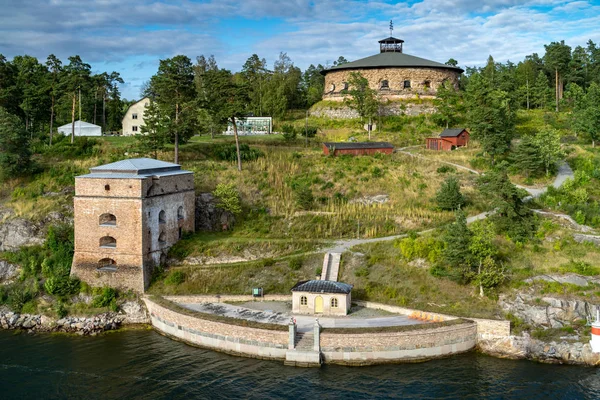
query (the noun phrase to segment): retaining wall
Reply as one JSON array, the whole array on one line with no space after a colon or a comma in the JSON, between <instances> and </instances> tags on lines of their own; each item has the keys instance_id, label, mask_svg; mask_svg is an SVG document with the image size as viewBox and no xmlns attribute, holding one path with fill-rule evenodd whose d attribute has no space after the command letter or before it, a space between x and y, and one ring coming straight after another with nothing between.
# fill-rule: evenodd
<instances>
[{"instance_id":1,"label":"retaining wall","mask_svg":"<svg viewBox=\"0 0 600 400\"><path fill-rule=\"evenodd\" d=\"M288 332L254 328L234 325L206 320L200 318L182 314L171 310L156 303L147 298L143 298L151 319L152 324L159 332L194 345L232 354L255 358L284 360L288 346Z\"/></svg>"},{"instance_id":2,"label":"retaining wall","mask_svg":"<svg viewBox=\"0 0 600 400\"><path fill-rule=\"evenodd\" d=\"M185 303L185 304L194 303L208 303L231 302L242 302L255 301L259 302L264 301L292 301L292 295L266 295L263 297L254 297L251 295L178 295L176 296L162 296L166 299L180 304Z\"/></svg>"},{"instance_id":3,"label":"retaining wall","mask_svg":"<svg viewBox=\"0 0 600 400\"><path fill-rule=\"evenodd\" d=\"M402 332L369 333L357 334L341 334L322 332L320 337L321 343L321 351L325 362L330 363L350 365L363 365L387 363L417 361L441 357L468 351L474 348L477 343L477 325L471 321L466 321L465 323L451 326Z\"/></svg>"}]
</instances>

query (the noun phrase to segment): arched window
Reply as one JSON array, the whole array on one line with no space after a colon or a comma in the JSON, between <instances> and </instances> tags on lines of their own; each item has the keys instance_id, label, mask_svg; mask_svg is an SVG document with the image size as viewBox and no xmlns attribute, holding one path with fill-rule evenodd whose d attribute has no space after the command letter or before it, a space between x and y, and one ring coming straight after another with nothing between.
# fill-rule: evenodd
<instances>
[{"instance_id":1,"label":"arched window","mask_svg":"<svg viewBox=\"0 0 600 400\"><path fill-rule=\"evenodd\" d=\"M159 213L159 224L165 224L166 222L166 214L164 210L161 210Z\"/></svg>"},{"instance_id":2,"label":"arched window","mask_svg":"<svg viewBox=\"0 0 600 400\"><path fill-rule=\"evenodd\" d=\"M389 89L389 84L388 80L382 80L381 82L380 89Z\"/></svg>"},{"instance_id":3,"label":"arched window","mask_svg":"<svg viewBox=\"0 0 600 400\"><path fill-rule=\"evenodd\" d=\"M165 244L166 242L166 234L163 232L161 232L158 238L159 245L160 244Z\"/></svg>"},{"instance_id":4,"label":"arched window","mask_svg":"<svg viewBox=\"0 0 600 400\"><path fill-rule=\"evenodd\" d=\"M338 299L336 298L332 298L331 301L331 307L333 308L337 308L338 306Z\"/></svg>"},{"instance_id":5,"label":"arched window","mask_svg":"<svg viewBox=\"0 0 600 400\"><path fill-rule=\"evenodd\" d=\"M300 305L305 306L307 305L307 297L305 296L301 296L300 299Z\"/></svg>"},{"instance_id":6,"label":"arched window","mask_svg":"<svg viewBox=\"0 0 600 400\"><path fill-rule=\"evenodd\" d=\"M406 88L404 89L411 88L411 84L410 80L405 80L403 84L403 87Z\"/></svg>"},{"instance_id":7,"label":"arched window","mask_svg":"<svg viewBox=\"0 0 600 400\"><path fill-rule=\"evenodd\" d=\"M425 89L430 89L431 87L431 82L429 80L425 80L427 81L424 81L423 85Z\"/></svg>"},{"instance_id":8,"label":"arched window","mask_svg":"<svg viewBox=\"0 0 600 400\"><path fill-rule=\"evenodd\" d=\"M178 220L180 220L184 219L184 210L183 206L179 206L177 212L177 216Z\"/></svg>"},{"instance_id":9,"label":"arched window","mask_svg":"<svg viewBox=\"0 0 600 400\"><path fill-rule=\"evenodd\" d=\"M343 90L346 90L346 92L349 88L349 86L348 82L343 82Z\"/></svg>"},{"instance_id":10,"label":"arched window","mask_svg":"<svg viewBox=\"0 0 600 400\"><path fill-rule=\"evenodd\" d=\"M115 271L117 270L116 266L116 262L114 259L108 258L104 258L98 261L99 265L97 269L103 271Z\"/></svg>"},{"instance_id":11,"label":"arched window","mask_svg":"<svg viewBox=\"0 0 600 400\"><path fill-rule=\"evenodd\" d=\"M116 226L116 224L117 220L115 215L109 213L105 213L99 216L99 225L102 226Z\"/></svg>"},{"instance_id":12,"label":"arched window","mask_svg":"<svg viewBox=\"0 0 600 400\"><path fill-rule=\"evenodd\" d=\"M333 82L330 86L330 92L334 92L336 87L334 83Z\"/></svg>"},{"instance_id":13,"label":"arched window","mask_svg":"<svg viewBox=\"0 0 600 400\"><path fill-rule=\"evenodd\" d=\"M102 248L115 248L117 243L115 238L110 236L103 236L105 237L101 237L99 241L99 246Z\"/></svg>"}]
</instances>

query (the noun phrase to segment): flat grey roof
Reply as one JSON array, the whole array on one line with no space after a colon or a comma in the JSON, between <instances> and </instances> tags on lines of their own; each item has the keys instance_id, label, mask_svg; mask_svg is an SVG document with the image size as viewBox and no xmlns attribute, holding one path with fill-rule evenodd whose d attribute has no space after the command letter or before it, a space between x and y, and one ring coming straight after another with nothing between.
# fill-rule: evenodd
<instances>
[{"instance_id":1,"label":"flat grey roof","mask_svg":"<svg viewBox=\"0 0 600 400\"><path fill-rule=\"evenodd\" d=\"M422 58L399 52L384 52L351 62L329 68L320 72L324 75L329 72L333 71L353 69L368 69L394 67L420 67L444 69L451 70L460 73L464 72L463 69Z\"/></svg>"},{"instance_id":2,"label":"flat grey roof","mask_svg":"<svg viewBox=\"0 0 600 400\"><path fill-rule=\"evenodd\" d=\"M151 176L164 176L186 174L191 174L192 172L181 169L181 165L149 158L136 158L132 159L126 159L111 163L91 168L89 174L79 176L76 178L91 178L114 179L133 179L137 178L142 179Z\"/></svg>"}]
</instances>

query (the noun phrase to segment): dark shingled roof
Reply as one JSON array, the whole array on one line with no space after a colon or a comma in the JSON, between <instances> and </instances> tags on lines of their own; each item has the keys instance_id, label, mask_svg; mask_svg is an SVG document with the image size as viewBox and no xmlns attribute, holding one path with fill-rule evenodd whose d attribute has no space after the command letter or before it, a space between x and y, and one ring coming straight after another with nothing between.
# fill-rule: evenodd
<instances>
[{"instance_id":1,"label":"dark shingled roof","mask_svg":"<svg viewBox=\"0 0 600 400\"><path fill-rule=\"evenodd\" d=\"M381 43L404 43L404 40L395 38L390 36L391 37L385 38L387 39L383 39L377 42Z\"/></svg>"},{"instance_id":2,"label":"dark shingled roof","mask_svg":"<svg viewBox=\"0 0 600 400\"><path fill-rule=\"evenodd\" d=\"M440 137L456 137L466 130L463 128L453 128L451 129L445 129L440 135Z\"/></svg>"},{"instance_id":3,"label":"dark shingled roof","mask_svg":"<svg viewBox=\"0 0 600 400\"><path fill-rule=\"evenodd\" d=\"M335 281L319 280L311 280L307 281L301 281L296 284L291 290L293 292L297 291L300 292L323 293L340 293L347 294L351 292L353 285Z\"/></svg>"},{"instance_id":4,"label":"dark shingled roof","mask_svg":"<svg viewBox=\"0 0 600 400\"><path fill-rule=\"evenodd\" d=\"M403 53L397 52L385 52L351 62L331 67L320 72L324 75L331 71L354 69L367 69L391 67L419 67L445 69L454 71L460 73L464 72L463 69L429 60Z\"/></svg>"},{"instance_id":5,"label":"dark shingled roof","mask_svg":"<svg viewBox=\"0 0 600 400\"><path fill-rule=\"evenodd\" d=\"M347 149L373 149L390 148L394 148L394 146L387 142L338 142L340 143L332 142L324 142L323 144L330 149L334 147L336 150Z\"/></svg>"}]
</instances>

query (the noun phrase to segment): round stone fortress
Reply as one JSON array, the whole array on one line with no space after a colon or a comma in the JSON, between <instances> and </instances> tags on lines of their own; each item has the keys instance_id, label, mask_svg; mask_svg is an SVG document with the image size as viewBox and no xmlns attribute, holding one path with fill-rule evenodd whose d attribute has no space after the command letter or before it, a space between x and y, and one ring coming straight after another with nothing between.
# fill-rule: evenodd
<instances>
[{"instance_id":1,"label":"round stone fortress","mask_svg":"<svg viewBox=\"0 0 600 400\"><path fill-rule=\"evenodd\" d=\"M450 82L454 88L458 90L458 80L463 71L461 68L456 67L421 58L403 53L403 40L392 37L379 41L381 53L321 71L325 78L323 100L339 101L343 100L349 87L348 81L352 72L359 72L367 79L371 88L377 90L379 95L386 100L414 98L418 94L420 98L435 98L438 89L446 81Z\"/></svg>"}]
</instances>

